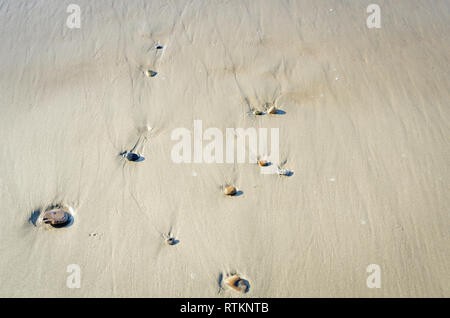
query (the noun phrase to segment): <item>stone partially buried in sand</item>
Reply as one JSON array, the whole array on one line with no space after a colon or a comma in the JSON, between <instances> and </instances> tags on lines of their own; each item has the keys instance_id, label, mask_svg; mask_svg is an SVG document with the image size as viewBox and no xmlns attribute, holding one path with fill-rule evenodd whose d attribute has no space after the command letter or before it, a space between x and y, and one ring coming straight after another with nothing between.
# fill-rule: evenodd
<instances>
[{"instance_id":1,"label":"stone partially buried in sand","mask_svg":"<svg viewBox=\"0 0 450 318\"><path fill-rule=\"evenodd\" d=\"M147 77L155 77L158 73L155 71L151 70L147 70L145 73Z\"/></svg>"},{"instance_id":2,"label":"stone partially buried in sand","mask_svg":"<svg viewBox=\"0 0 450 318\"><path fill-rule=\"evenodd\" d=\"M258 160L258 164L260 167L264 167L269 165L269 162L265 160Z\"/></svg>"},{"instance_id":3,"label":"stone partially buried in sand","mask_svg":"<svg viewBox=\"0 0 450 318\"><path fill-rule=\"evenodd\" d=\"M167 244L170 245L174 245L175 243L175 239L173 238L167 238L166 241Z\"/></svg>"},{"instance_id":4,"label":"stone partially buried in sand","mask_svg":"<svg viewBox=\"0 0 450 318\"><path fill-rule=\"evenodd\" d=\"M58 207L59 208L54 208L45 212L42 219L43 223L52 225L53 226L62 226L66 225L70 222L71 218L71 215L62 208Z\"/></svg>"},{"instance_id":5,"label":"stone partially buried in sand","mask_svg":"<svg viewBox=\"0 0 450 318\"><path fill-rule=\"evenodd\" d=\"M132 152L125 151L120 154L120 155L125 158L129 161L136 162L140 162L146 159L144 157Z\"/></svg>"},{"instance_id":6,"label":"stone partially buried in sand","mask_svg":"<svg viewBox=\"0 0 450 318\"><path fill-rule=\"evenodd\" d=\"M237 275L232 275L234 276L229 277L226 279L225 280L225 284L237 292L246 293L248 292L250 287L250 283L246 280Z\"/></svg>"},{"instance_id":7,"label":"stone partially buried in sand","mask_svg":"<svg viewBox=\"0 0 450 318\"><path fill-rule=\"evenodd\" d=\"M128 153L127 153L125 157L126 157L127 160L132 161L138 161L140 157L139 155L135 153L130 152Z\"/></svg>"},{"instance_id":8,"label":"stone partially buried in sand","mask_svg":"<svg viewBox=\"0 0 450 318\"><path fill-rule=\"evenodd\" d=\"M168 237L166 240L166 243L171 246L175 245L179 243L179 240L176 239L172 237Z\"/></svg>"},{"instance_id":9,"label":"stone partially buried in sand","mask_svg":"<svg viewBox=\"0 0 450 318\"><path fill-rule=\"evenodd\" d=\"M236 194L237 192L237 191L236 187L232 186L229 186L224 189L225 196L226 195L231 196Z\"/></svg>"}]
</instances>

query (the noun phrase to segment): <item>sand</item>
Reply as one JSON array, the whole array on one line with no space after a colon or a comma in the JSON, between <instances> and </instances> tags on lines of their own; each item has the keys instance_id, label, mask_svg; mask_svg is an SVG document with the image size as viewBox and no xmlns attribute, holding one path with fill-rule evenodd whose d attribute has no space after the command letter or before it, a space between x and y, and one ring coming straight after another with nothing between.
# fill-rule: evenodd
<instances>
[{"instance_id":1,"label":"sand","mask_svg":"<svg viewBox=\"0 0 450 318\"><path fill-rule=\"evenodd\" d=\"M143 1L76 0L81 9L81 29L70 29L66 25L68 3L58 0L0 0L0 163L0 297L450 297L449 207L450 203L450 109L449 101L450 3L445 0L415 0L377 1L381 8L381 29L366 27L368 1L271 1ZM171 132L180 126L192 131L194 120L202 120L204 128L280 128L280 157L293 176L262 175L255 163L173 163ZM70 227L57 229L32 224L30 218L49 205L62 203L72 206L75 220ZM219 286L221 278L236 274L246 278L252 287L245 295ZM377 263L381 270L381 288L367 288L368 265ZM250 116L251 109L269 103L276 104L285 114ZM130 163L118 154L134 147L140 137L139 152L146 160ZM66 282L73 264L80 266L81 288L69 288ZM243 193L229 198L222 193L225 184L233 184ZM179 241L173 246L165 242L170 236ZM158 73L152 77L145 76L149 69Z\"/></svg>"}]
</instances>

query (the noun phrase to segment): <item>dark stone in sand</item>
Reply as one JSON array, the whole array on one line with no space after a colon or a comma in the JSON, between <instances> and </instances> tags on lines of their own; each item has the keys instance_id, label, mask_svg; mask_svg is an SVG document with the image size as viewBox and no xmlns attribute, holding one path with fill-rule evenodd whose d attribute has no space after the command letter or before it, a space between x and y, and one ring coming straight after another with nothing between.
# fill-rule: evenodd
<instances>
[{"instance_id":1,"label":"dark stone in sand","mask_svg":"<svg viewBox=\"0 0 450 318\"><path fill-rule=\"evenodd\" d=\"M43 223L54 225L59 225L57 226L65 225L69 223L71 218L70 214L61 209L54 209L44 213L43 218Z\"/></svg>"},{"instance_id":2,"label":"dark stone in sand","mask_svg":"<svg viewBox=\"0 0 450 318\"><path fill-rule=\"evenodd\" d=\"M163 49L163 46L159 45L155 47L157 48L155 49Z\"/></svg>"},{"instance_id":3,"label":"dark stone in sand","mask_svg":"<svg viewBox=\"0 0 450 318\"><path fill-rule=\"evenodd\" d=\"M166 243L169 245L175 245L180 241L175 239L176 238L169 237L168 239L167 237Z\"/></svg>"},{"instance_id":4,"label":"dark stone in sand","mask_svg":"<svg viewBox=\"0 0 450 318\"><path fill-rule=\"evenodd\" d=\"M127 160L131 161L135 161L139 160L140 156L137 154L129 152L129 153L126 154L126 156Z\"/></svg>"}]
</instances>

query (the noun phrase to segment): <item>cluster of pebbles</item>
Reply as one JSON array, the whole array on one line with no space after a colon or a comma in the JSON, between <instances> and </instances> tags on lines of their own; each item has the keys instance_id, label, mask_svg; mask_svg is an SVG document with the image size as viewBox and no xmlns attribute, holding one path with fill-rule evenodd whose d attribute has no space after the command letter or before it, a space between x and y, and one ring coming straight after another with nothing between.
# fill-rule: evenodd
<instances>
[{"instance_id":1,"label":"cluster of pebbles","mask_svg":"<svg viewBox=\"0 0 450 318\"><path fill-rule=\"evenodd\" d=\"M56 228L61 228L69 226L73 223L74 219L73 210L71 207L59 204L48 207L44 211L40 217L41 223ZM226 285L233 290L242 293L247 293L250 288L250 283L245 279L235 274L228 277L224 280L225 285ZM131 151L125 151L119 154L130 162L139 162L144 160L145 158L138 154ZM226 196L236 196L240 191L234 186L230 185L225 187L224 192ZM176 245L179 241L173 237L170 234L165 237L166 244L171 246ZM153 70L149 69L145 71L145 75L149 77L155 77L158 73ZM260 167L265 167L272 164L266 160L258 160L257 162ZM271 106L267 111L268 114L277 114L278 110L275 106ZM266 113L256 109L253 113L256 115L263 115ZM163 46L158 45L155 48L159 50L163 49ZM92 233L88 236L97 236L97 233ZM288 175L286 171L281 171L281 174Z\"/></svg>"},{"instance_id":2,"label":"cluster of pebbles","mask_svg":"<svg viewBox=\"0 0 450 318\"><path fill-rule=\"evenodd\" d=\"M262 111L258 109L253 110L253 114L257 116L261 116L267 113L273 115L282 113L275 105L271 105L266 111Z\"/></svg>"},{"instance_id":3,"label":"cluster of pebbles","mask_svg":"<svg viewBox=\"0 0 450 318\"><path fill-rule=\"evenodd\" d=\"M231 185L227 185L224 189L224 194L228 196L233 196L238 195L239 191L235 186ZM277 170L276 171L278 175L283 176L289 176L293 175L293 171L286 169L281 169L280 166L277 166ZM261 167L266 167L271 165L272 163L266 160L260 159L256 163Z\"/></svg>"},{"instance_id":4,"label":"cluster of pebbles","mask_svg":"<svg viewBox=\"0 0 450 318\"><path fill-rule=\"evenodd\" d=\"M242 293L246 293L250 290L250 285L249 281L245 279L238 275L235 274L228 277L224 280L225 285L237 292ZM253 114L257 116L261 116L267 113L272 115L281 113L274 104L268 108L266 112L257 109L253 111ZM238 193L238 189L234 185L229 185L224 188L224 194L228 196L234 196ZM290 176L294 173L287 169L281 169L278 165L277 170L277 174L284 176ZM260 159L256 163L261 167L266 167L272 164L266 160Z\"/></svg>"}]
</instances>

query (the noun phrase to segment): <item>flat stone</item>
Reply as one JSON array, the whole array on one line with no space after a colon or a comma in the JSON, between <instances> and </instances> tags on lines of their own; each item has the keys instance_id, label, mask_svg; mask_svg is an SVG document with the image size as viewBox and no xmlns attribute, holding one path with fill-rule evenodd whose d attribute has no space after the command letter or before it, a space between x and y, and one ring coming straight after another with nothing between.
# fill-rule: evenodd
<instances>
[{"instance_id":1,"label":"flat stone","mask_svg":"<svg viewBox=\"0 0 450 318\"><path fill-rule=\"evenodd\" d=\"M43 218L43 223L54 225L61 225L69 222L70 220L70 214L64 211L63 209L57 208L58 209L53 209L44 213Z\"/></svg>"}]
</instances>

